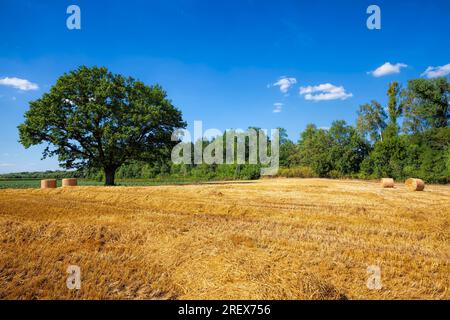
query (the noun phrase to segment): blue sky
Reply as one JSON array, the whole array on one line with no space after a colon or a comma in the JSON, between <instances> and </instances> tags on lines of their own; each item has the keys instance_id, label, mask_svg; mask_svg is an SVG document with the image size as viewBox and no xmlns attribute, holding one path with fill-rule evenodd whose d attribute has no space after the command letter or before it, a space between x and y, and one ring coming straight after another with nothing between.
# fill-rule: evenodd
<instances>
[{"instance_id":1,"label":"blue sky","mask_svg":"<svg viewBox=\"0 0 450 320\"><path fill-rule=\"evenodd\" d=\"M166 89L175 106L181 109L191 130L194 120L202 120L205 128L229 129L256 126L269 129L279 127L286 128L291 139L297 141L300 133L309 122L327 128L333 120L343 119L354 125L358 106L373 99L385 103L388 82L396 80L404 84L409 79L447 73L450 62L450 1L379 1L351 0L279 1L222 0L208 1L84 1L78 0L36 1L0 0L0 172L31 171L59 168L56 159L40 160L43 147L37 146L26 150L18 142L17 125L21 123L29 101L37 99L52 86L60 75L81 65L108 67L113 72L132 76L150 84L159 83ZM368 30L366 8L375 3L381 8L381 30ZM73 3L81 8L81 30L68 30L66 9ZM428 67L436 67L435 72L424 73Z\"/></svg>"}]
</instances>

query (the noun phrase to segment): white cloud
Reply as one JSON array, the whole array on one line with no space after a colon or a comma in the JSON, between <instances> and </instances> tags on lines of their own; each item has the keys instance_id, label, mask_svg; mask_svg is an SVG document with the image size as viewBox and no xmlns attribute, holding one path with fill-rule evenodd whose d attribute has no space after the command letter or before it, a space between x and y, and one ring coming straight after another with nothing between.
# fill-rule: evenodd
<instances>
[{"instance_id":1,"label":"white cloud","mask_svg":"<svg viewBox=\"0 0 450 320\"><path fill-rule=\"evenodd\" d=\"M26 91L31 90L36 90L39 88L37 84L33 83L28 80L14 77L6 77L4 78L0 78L0 85L10 86L20 90Z\"/></svg>"},{"instance_id":2,"label":"white cloud","mask_svg":"<svg viewBox=\"0 0 450 320\"><path fill-rule=\"evenodd\" d=\"M446 76L450 74L450 62L449 64L442 66L435 67L429 66L421 76L425 76L428 78L434 78L439 77Z\"/></svg>"},{"instance_id":3,"label":"white cloud","mask_svg":"<svg viewBox=\"0 0 450 320\"><path fill-rule=\"evenodd\" d=\"M14 167L15 165L16 164L8 163L0 163L0 167Z\"/></svg>"},{"instance_id":4,"label":"white cloud","mask_svg":"<svg viewBox=\"0 0 450 320\"><path fill-rule=\"evenodd\" d=\"M283 103L274 103L273 106L274 106L273 113L280 113L282 111Z\"/></svg>"},{"instance_id":5,"label":"white cloud","mask_svg":"<svg viewBox=\"0 0 450 320\"><path fill-rule=\"evenodd\" d=\"M396 74L400 73L401 69L401 68L405 68L409 66L403 63L399 63L393 64L386 62L386 63L379 67L373 71L368 72L368 74L370 74L374 76L375 77L380 77L392 74Z\"/></svg>"},{"instance_id":6,"label":"white cloud","mask_svg":"<svg viewBox=\"0 0 450 320\"><path fill-rule=\"evenodd\" d=\"M312 86L300 87L300 92L299 90L300 95L304 95L305 100L319 101L336 100L340 99L341 100L345 100L353 96L352 92L348 94L343 86L336 86L329 83L321 84L316 86Z\"/></svg>"},{"instance_id":7,"label":"white cloud","mask_svg":"<svg viewBox=\"0 0 450 320\"><path fill-rule=\"evenodd\" d=\"M297 83L297 82L296 78L283 76L284 77L280 77L278 81L271 85L274 86L278 86L281 92L283 93L287 93L290 88Z\"/></svg>"}]
</instances>

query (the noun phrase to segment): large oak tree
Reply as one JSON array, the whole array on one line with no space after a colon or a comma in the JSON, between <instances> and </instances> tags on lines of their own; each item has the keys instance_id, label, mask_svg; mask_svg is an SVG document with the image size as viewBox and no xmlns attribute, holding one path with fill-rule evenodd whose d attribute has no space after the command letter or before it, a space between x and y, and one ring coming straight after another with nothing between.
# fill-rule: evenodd
<instances>
[{"instance_id":1,"label":"large oak tree","mask_svg":"<svg viewBox=\"0 0 450 320\"><path fill-rule=\"evenodd\" d=\"M131 161L153 161L170 153L170 149L175 144L171 140L172 132L177 128L182 128L186 126L180 111L174 107L163 89L159 85L149 86L132 78L111 73L105 68L94 67L90 68L83 66L60 77L54 86L38 100L30 102L30 108L25 114L25 121L19 126L20 142L27 148L33 145L47 143L43 156L57 156L61 165L67 169L88 168L101 168L105 172L105 185L114 185L115 172L121 165Z\"/></svg>"}]
</instances>

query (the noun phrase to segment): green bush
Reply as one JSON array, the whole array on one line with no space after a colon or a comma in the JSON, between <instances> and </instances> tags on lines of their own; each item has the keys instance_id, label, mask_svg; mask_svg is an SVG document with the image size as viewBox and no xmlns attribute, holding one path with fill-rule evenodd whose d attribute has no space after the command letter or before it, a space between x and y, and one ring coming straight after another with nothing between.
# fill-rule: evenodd
<instances>
[{"instance_id":1,"label":"green bush","mask_svg":"<svg viewBox=\"0 0 450 320\"><path fill-rule=\"evenodd\" d=\"M303 166L299 166L301 167L281 168L280 169L277 176L290 178L292 177L301 178L309 178L318 177L310 167Z\"/></svg>"},{"instance_id":2,"label":"green bush","mask_svg":"<svg viewBox=\"0 0 450 320\"><path fill-rule=\"evenodd\" d=\"M328 174L328 178L335 179L339 179L344 178L344 176L340 171L336 170L331 170Z\"/></svg>"}]
</instances>

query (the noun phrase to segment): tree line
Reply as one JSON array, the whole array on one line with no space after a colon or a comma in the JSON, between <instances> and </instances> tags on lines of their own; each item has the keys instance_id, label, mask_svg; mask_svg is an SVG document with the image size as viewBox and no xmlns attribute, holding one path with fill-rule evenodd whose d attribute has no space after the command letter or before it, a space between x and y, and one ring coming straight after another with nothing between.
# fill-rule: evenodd
<instances>
[{"instance_id":1,"label":"tree line","mask_svg":"<svg viewBox=\"0 0 450 320\"><path fill-rule=\"evenodd\" d=\"M280 128L280 175L290 177L358 178L365 179L375 179L383 177L390 177L401 180L411 177L421 178L428 182L441 183L450 183L450 106L450 83L446 77L431 79L414 79L409 81L404 89L396 82L390 83L387 90L388 101L386 107L374 100L359 106L354 127L342 120L334 121L329 128L319 128L311 123L301 133L298 142L289 140L285 129ZM133 162L120 168L118 174L121 178L132 177L140 177L147 178L170 175L211 179L252 179L259 178L259 165L175 165L166 160L154 165ZM214 140L203 142L205 147Z\"/></svg>"},{"instance_id":2,"label":"tree line","mask_svg":"<svg viewBox=\"0 0 450 320\"><path fill-rule=\"evenodd\" d=\"M178 128L186 128L180 111L174 106L160 85L148 86L138 80L112 73L105 68L81 66L77 69L63 75L57 81L41 98L31 102L23 123L18 126L20 142L27 148L33 145L47 144L42 156L57 156L61 166L65 169L76 169L67 174L105 181L106 185L113 185L116 178L166 178L170 177L192 179L255 179L260 177L261 164L175 164L170 161L171 150L179 141L172 141L172 133ZM334 121L327 130L309 123L296 142L289 140L285 129L280 128L280 176L376 179L382 177L391 177L399 180L414 176L429 182L446 183L450 181L450 142L449 111L450 83L446 77L431 79L411 79L403 89L398 82L389 83L387 93L388 101L386 107L374 100L359 106L354 127L342 120ZM205 141L197 141L203 149L216 142L215 138Z\"/></svg>"}]
</instances>

